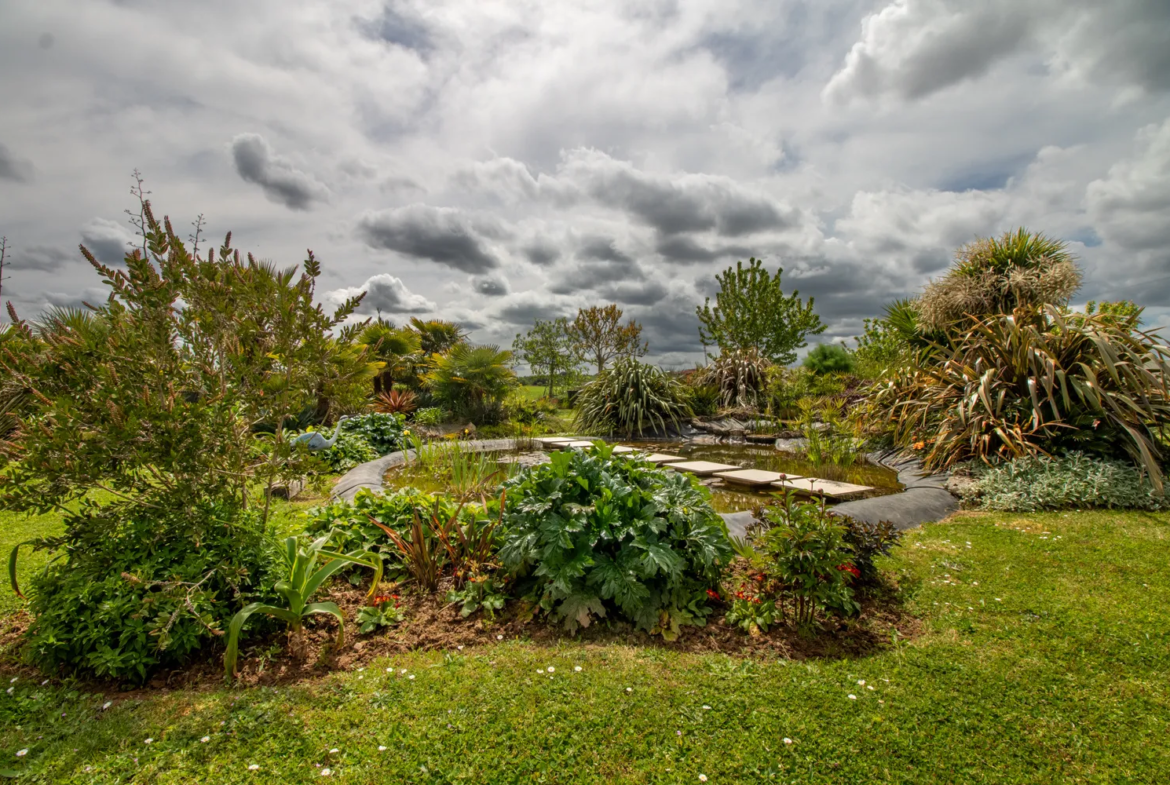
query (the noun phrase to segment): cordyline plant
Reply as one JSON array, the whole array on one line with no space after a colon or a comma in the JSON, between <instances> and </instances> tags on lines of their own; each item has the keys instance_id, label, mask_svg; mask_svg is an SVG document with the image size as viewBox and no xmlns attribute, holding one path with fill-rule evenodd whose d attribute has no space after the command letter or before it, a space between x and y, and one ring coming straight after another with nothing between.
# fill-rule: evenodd
<instances>
[{"instance_id":1,"label":"cordyline plant","mask_svg":"<svg viewBox=\"0 0 1170 785\"><path fill-rule=\"evenodd\" d=\"M578 426L590 432L609 434L617 432L627 436L641 435L646 431L664 431L668 422L676 426L692 414L684 385L658 368L641 362L632 357L623 357L583 387L577 397L578 409L575 419Z\"/></svg>"},{"instance_id":2,"label":"cordyline plant","mask_svg":"<svg viewBox=\"0 0 1170 785\"><path fill-rule=\"evenodd\" d=\"M361 300L353 297L330 315L312 302L320 265L310 252L302 268L281 270L231 249L230 232L219 250L198 256L198 232L189 251L166 219L157 222L139 183L141 246L126 255L124 269L100 263L84 246L80 249L110 292L107 300L82 311L51 314L38 325L12 318L21 341L5 341L0 349L0 369L31 396L18 418L19 438L0 444L8 468L0 477L0 508L26 512L63 512L64 534L34 541L34 548L59 550L63 560L33 586L33 612L39 615L30 632L42 660L86 666L96 647L113 647L115 661L131 647L140 653L138 665L111 664L111 676L130 670L143 677L141 656L152 645L163 650L175 636L177 619L196 607L215 611L199 615L200 634L220 634L219 624L233 609L237 592L257 581L259 544L266 530L271 486L304 474L313 458L289 439L284 424L359 385L368 385L369 365L352 345L354 328L338 329ZM48 627L57 603L74 602L77 613L112 601L109 591L128 601L122 628L97 631L83 644L80 629ZM128 630L145 618L149 633ZM191 651L199 648L196 633L186 642ZM117 625L109 614L100 614L103 624ZM148 587L130 599L130 586ZM120 571L136 580L119 582Z\"/></svg>"},{"instance_id":3,"label":"cordyline plant","mask_svg":"<svg viewBox=\"0 0 1170 785\"><path fill-rule=\"evenodd\" d=\"M1130 323L1099 314L1071 314L1055 306L1017 308L1013 314L974 319L968 331L954 336L952 345L934 344L934 363L900 370L875 396L875 411L892 424L898 444L930 446L923 460L929 469L945 468L973 457L985 462L1053 452L1058 449L1081 449L1108 456L1122 450L1147 473L1158 491L1162 492L1162 451L1170 418L1170 348L1153 333L1131 328Z\"/></svg>"},{"instance_id":4,"label":"cordyline plant","mask_svg":"<svg viewBox=\"0 0 1170 785\"><path fill-rule=\"evenodd\" d=\"M761 392L767 387L767 371L771 363L754 348L734 349L723 352L700 376L701 383L714 385L719 389L721 406L734 407L742 409L758 407Z\"/></svg>"}]
</instances>

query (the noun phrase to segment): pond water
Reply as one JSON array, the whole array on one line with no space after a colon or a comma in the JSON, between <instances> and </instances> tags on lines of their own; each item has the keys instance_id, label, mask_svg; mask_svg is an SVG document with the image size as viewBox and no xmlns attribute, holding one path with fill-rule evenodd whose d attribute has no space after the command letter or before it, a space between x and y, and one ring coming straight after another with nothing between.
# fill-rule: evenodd
<instances>
[{"instance_id":1,"label":"pond water","mask_svg":"<svg viewBox=\"0 0 1170 785\"><path fill-rule=\"evenodd\" d=\"M872 496L892 493L902 490L894 471L860 460L852 466L815 465L794 453L776 450L773 446L735 443L662 442L637 442L637 448L679 456L684 460L705 460L748 468L869 486L875 489L865 495ZM452 486L451 472L439 464L426 466L415 463L392 469L384 476L385 485L392 489L411 486L427 492L449 492ZM752 509L771 500L774 492L759 492L736 486L730 486L715 478L706 478L701 481L711 490L713 507L720 512L733 512ZM547 461L547 454L530 451L481 453L484 463L483 474L495 473L491 480L492 487L520 470L525 463Z\"/></svg>"}]
</instances>

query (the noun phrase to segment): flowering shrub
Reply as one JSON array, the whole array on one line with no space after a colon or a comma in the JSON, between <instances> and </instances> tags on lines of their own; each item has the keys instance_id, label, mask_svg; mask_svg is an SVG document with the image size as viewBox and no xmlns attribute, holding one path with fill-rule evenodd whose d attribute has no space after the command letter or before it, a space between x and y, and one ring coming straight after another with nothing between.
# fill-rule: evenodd
<instances>
[{"instance_id":1,"label":"flowering shrub","mask_svg":"<svg viewBox=\"0 0 1170 785\"><path fill-rule=\"evenodd\" d=\"M357 620L359 627L359 634L367 634L379 628L399 624L404 618L404 613L400 605L398 594L378 594L373 599L371 605L363 607L358 611Z\"/></svg>"},{"instance_id":2,"label":"flowering shrub","mask_svg":"<svg viewBox=\"0 0 1170 785\"><path fill-rule=\"evenodd\" d=\"M725 524L710 506L708 492L687 475L661 470L633 459L613 457L610 449L603 447L585 451L574 450L553 453L549 464L532 467L504 484L509 504L503 518L504 537L499 560L544 611L573 631L615 610L646 631L674 640L683 625L704 623L709 612L706 590L714 586L732 551Z\"/></svg>"}]
</instances>

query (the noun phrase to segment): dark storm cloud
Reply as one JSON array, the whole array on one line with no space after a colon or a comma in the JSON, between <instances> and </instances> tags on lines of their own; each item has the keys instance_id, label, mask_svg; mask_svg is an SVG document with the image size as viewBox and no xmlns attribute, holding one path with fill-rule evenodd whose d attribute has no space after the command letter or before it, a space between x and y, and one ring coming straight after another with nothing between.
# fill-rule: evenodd
<instances>
[{"instance_id":1,"label":"dark storm cloud","mask_svg":"<svg viewBox=\"0 0 1170 785\"><path fill-rule=\"evenodd\" d=\"M507 295L510 291L507 280L500 276L486 276L473 279L472 284L474 290L480 294L491 297L497 297Z\"/></svg>"},{"instance_id":2,"label":"dark storm cloud","mask_svg":"<svg viewBox=\"0 0 1170 785\"><path fill-rule=\"evenodd\" d=\"M660 301L666 296L668 289L662 282L655 280L651 280L643 282L624 282L598 287L596 291L603 299L624 305L652 305Z\"/></svg>"},{"instance_id":3,"label":"dark storm cloud","mask_svg":"<svg viewBox=\"0 0 1170 785\"><path fill-rule=\"evenodd\" d=\"M487 247L480 235L500 234L498 230L486 225L478 226L460 210L417 204L404 207L363 214L358 222L358 234L369 247L394 251L410 256L426 259L472 275L485 273L498 267L499 262Z\"/></svg>"},{"instance_id":4,"label":"dark storm cloud","mask_svg":"<svg viewBox=\"0 0 1170 785\"><path fill-rule=\"evenodd\" d=\"M561 256L561 252L559 248L550 241L543 238L538 238L523 248L522 252L529 261L540 266L547 266L558 260Z\"/></svg>"},{"instance_id":5,"label":"dark storm cloud","mask_svg":"<svg viewBox=\"0 0 1170 785\"><path fill-rule=\"evenodd\" d=\"M709 262L731 257L745 259L753 255L753 250L744 246L729 246L714 248L706 248L687 236L659 237L656 246L656 251L668 260L685 263L698 262Z\"/></svg>"},{"instance_id":6,"label":"dark storm cloud","mask_svg":"<svg viewBox=\"0 0 1170 785\"><path fill-rule=\"evenodd\" d=\"M243 180L259 185L270 200L295 210L308 210L314 203L328 201L328 189L308 174L297 169L288 161L276 155L272 148L262 136L251 132L235 136L231 145L233 159L237 172Z\"/></svg>"},{"instance_id":7,"label":"dark storm cloud","mask_svg":"<svg viewBox=\"0 0 1170 785\"><path fill-rule=\"evenodd\" d=\"M568 315L569 310L550 301L546 298L529 296L518 298L513 302L500 309L498 318L507 324L518 325L531 325L538 320L549 320Z\"/></svg>"},{"instance_id":8,"label":"dark storm cloud","mask_svg":"<svg viewBox=\"0 0 1170 785\"><path fill-rule=\"evenodd\" d=\"M582 241L576 253L577 257L581 259L611 262L629 266L634 264L633 258L616 248L614 240L609 238L594 236L586 238Z\"/></svg>"},{"instance_id":9,"label":"dark storm cloud","mask_svg":"<svg viewBox=\"0 0 1170 785\"><path fill-rule=\"evenodd\" d=\"M6 179L24 183L32 182L34 174L34 168L32 162L25 158L18 156L5 145L0 142L0 179Z\"/></svg>"},{"instance_id":10,"label":"dark storm cloud","mask_svg":"<svg viewBox=\"0 0 1170 785\"><path fill-rule=\"evenodd\" d=\"M599 203L620 208L664 235L711 231L726 236L741 236L763 231L784 229L795 225L800 220L796 211L780 205L768 196L748 189L727 178L711 175L688 175L672 178L639 170L629 164L594 151L581 150L570 155L561 168L561 176L577 185Z\"/></svg>"},{"instance_id":11,"label":"dark storm cloud","mask_svg":"<svg viewBox=\"0 0 1170 785\"><path fill-rule=\"evenodd\" d=\"M653 307L633 309L626 315L637 320L643 327L643 339L649 341L649 351L651 355L659 355L669 353L701 353L703 349L698 332L698 319L695 312L696 303L684 296L676 295L656 303Z\"/></svg>"},{"instance_id":12,"label":"dark storm cloud","mask_svg":"<svg viewBox=\"0 0 1170 785\"><path fill-rule=\"evenodd\" d=\"M47 272L55 271L71 260L83 258L76 251L71 252L61 248L41 245L31 246L26 249L13 249L11 244L8 249L10 256L5 263L6 270L25 270Z\"/></svg>"},{"instance_id":13,"label":"dark storm cloud","mask_svg":"<svg viewBox=\"0 0 1170 785\"><path fill-rule=\"evenodd\" d=\"M82 292L73 294L53 292L46 292L43 299L48 305L59 308L83 309L87 310L86 304L99 306L106 301L109 295L109 291L102 288L88 288Z\"/></svg>"}]
</instances>

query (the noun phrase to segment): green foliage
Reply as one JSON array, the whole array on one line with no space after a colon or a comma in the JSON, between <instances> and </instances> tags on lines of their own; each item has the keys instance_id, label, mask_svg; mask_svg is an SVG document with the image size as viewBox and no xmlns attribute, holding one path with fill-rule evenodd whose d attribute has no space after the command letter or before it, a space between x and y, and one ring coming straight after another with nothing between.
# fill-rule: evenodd
<instances>
[{"instance_id":1,"label":"green foliage","mask_svg":"<svg viewBox=\"0 0 1170 785\"><path fill-rule=\"evenodd\" d=\"M481 609L489 619L494 619L496 612L503 609L508 596L504 580L498 577L489 575L478 575L467 580L461 588L452 589L446 596L446 601L450 604L459 604L461 617L466 618Z\"/></svg>"},{"instance_id":2,"label":"green foliage","mask_svg":"<svg viewBox=\"0 0 1170 785\"><path fill-rule=\"evenodd\" d=\"M362 489L349 502L337 500L308 511L306 532L313 537L331 533L331 543L334 549L342 551L367 550L379 553L388 561L387 570L395 570L399 552L386 538L385 532L370 519L393 528L402 535L410 530L415 508L434 509L437 504L440 515L449 515L457 507L443 496L428 494L414 488L407 487L391 493L375 493Z\"/></svg>"},{"instance_id":3,"label":"green foliage","mask_svg":"<svg viewBox=\"0 0 1170 785\"><path fill-rule=\"evenodd\" d=\"M881 419L892 424L896 442L906 447L920 441L931 445L923 460L929 469L944 468L972 458L989 462L1062 450L1082 450L1105 456L1129 455L1150 477L1156 489L1162 490L1161 457L1170 411L1170 350L1155 334L1128 328L1107 315L1070 315L1050 306L975 321L965 333L954 336L953 345L935 345L935 362L903 369L875 394L873 406Z\"/></svg>"},{"instance_id":4,"label":"green foliage","mask_svg":"<svg viewBox=\"0 0 1170 785\"><path fill-rule=\"evenodd\" d=\"M532 328L524 335L517 334L513 344L513 352L518 359L528 365L534 375L543 375L546 379L548 398L552 398L558 390L567 390L575 383L582 360L581 351L572 333L570 321L566 318L562 317L553 320L537 320Z\"/></svg>"},{"instance_id":5,"label":"green foliage","mask_svg":"<svg viewBox=\"0 0 1170 785\"><path fill-rule=\"evenodd\" d=\"M1059 457L1029 456L978 469L975 482L963 490L964 501L982 509L1015 512L1100 508L1107 509L1135 509L1156 511L1170 508L1170 499L1155 490L1149 481L1130 462L1093 458L1078 451Z\"/></svg>"},{"instance_id":6,"label":"green foliage","mask_svg":"<svg viewBox=\"0 0 1170 785\"><path fill-rule=\"evenodd\" d=\"M143 682L159 668L180 667L215 641L235 609L251 598L268 596L262 583L270 560L254 514L243 514L225 507L194 510L189 520L184 512L178 520L166 521L144 511L139 518L123 519L120 511L83 504L79 512L65 515L65 527L101 525L104 537L90 541L84 554L75 554L75 546L65 545L63 557L32 576L29 610L34 617L26 636L26 657L45 669L63 667L106 679ZM218 519L225 522L205 529L196 548L183 531L184 523ZM82 523L69 520L76 515Z\"/></svg>"},{"instance_id":7,"label":"green foliage","mask_svg":"<svg viewBox=\"0 0 1170 785\"><path fill-rule=\"evenodd\" d=\"M381 598L376 598L372 605L362 607L358 612L356 621L359 626L359 634L365 635L384 627L395 626L404 620L405 614L396 599L391 605L391 597ZM383 602L377 601L384 598Z\"/></svg>"},{"instance_id":8,"label":"green foliage","mask_svg":"<svg viewBox=\"0 0 1170 785\"><path fill-rule=\"evenodd\" d=\"M786 494L781 505L765 509L765 516L768 526L757 542L764 559L765 570L783 586L781 600L791 602L794 623L804 626L814 624L816 612L828 610L853 614L860 608L854 599L848 576L852 576L854 552L846 540L846 527L843 522L826 511L823 504L793 502L791 495Z\"/></svg>"},{"instance_id":9,"label":"green foliage","mask_svg":"<svg viewBox=\"0 0 1170 785\"><path fill-rule=\"evenodd\" d=\"M844 467L853 465L858 459L864 447L864 440L859 438L854 427L843 415L842 402L829 399L805 398L800 400L801 417L799 421L800 429L805 442L803 452L809 461L818 466L827 464Z\"/></svg>"},{"instance_id":10,"label":"green foliage","mask_svg":"<svg viewBox=\"0 0 1170 785\"><path fill-rule=\"evenodd\" d=\"M641 340L642 326L632 319L626 324L620 324L623 312L616 304L579 309L577 316L570 326L570 337L580 355L593 361L599 375L610 360L620 357L636 357L645 356L649 345Z\"/></svg>"},{"instance_id":11,"label":"green foliage","mask_svg":"<svg viewBox=\"0 0 1170 785\"><path fill-rule=\"evenodd\" d=\"M516 423L524 425L533 425L544 422L556 414L557 410L556 404L547 398L533 399L525 395L521 391L513 391L504 402L504 413L507 420Z\"/></svg>"},{"instance_id":12,"label":"green foliage","mask_svg":"<svg viewBox=\"0 0 1170 785\"><path fill-rule=\"evenodd\" d=\"M814 300L810 297L806 305L795 290L791 295L784 295L781 286L782 268L770 276L760 260L751 257L746 270L741 262L716 276L720 286L713 309L708 298L703 306L696 309L700 324L700 336L704 345L717 345L723 351L753 349L774 364L787 365L795 362L797 350L807 345L806 338L823 332L827 328L813 311Z\"/></svg>"},{"instance_id":13,"label":"green foliage","mask_svg":"<svg viewBox=\"0 0 1170 785\"><path fill-rule=\"evenodd\" d=\"M405 418L404 414L379 413L372 413L356 416L343 422L341 428L343 434L353 434L361 437L376 451L377 455L383 455L402 449L405 426Z\"/></svg>"},{"instance_id":14,"label":"green foliage","mask_svg":"<svg viewBox=\"0 0 1170 785\"><path fill-rule=\"evenodd\" d=\"M879 579L879 572L873 560L879 556L889 556L893 548L901 542L902 534L888 521L871 523L851 518L842 518L846 528L844 540L853 552L852 562L859 572L853 585L875 585Z\"/></svg>"},{"instance_id":15,"label":"green foliage","mask_svg":"<svg viewBox=\"0 0 1170 785\"><path fill-rule=\"evenodd\" d=\"M806 368L789 369L778 367L774 367L768 370L768 405L769 413L777 417L788 419L800 417L803 413L802 402L818 403L823 399L842 394L846 388L845 378L835 375L819 375Z\"/></svg>"},{"instance_id":16,"label":"green foliage","mask_svg":"<svg viewBox=\"0 0 1170 785\"><path fill-rule=\"evenodd\" d=\"M285 568L283 577L275 583L273 590L285 600L287 607L257 602L245 606L232 619L229 625L227 645L224 662L226 672L230 677L236 674L239 636L249 617L258 613L287 622L293 634L300 632L305 618L319 614L331 615L338 619L339 629L336 643L340 648L344 640L344 616L335 602L310 602L322 585L337 572L348 565L360 565L374 570L369 596L373 596L381 580L383 569L381 557L368 551L356 551L346 554L324 550L330 537L324 536L303 547L295 537L286 538L281 551ZM318 569L318 562L323 556L327 561Z\"/></svg>"},{"instance_id":17,"label":"green foliage","mask_svg":"<svg viewBox=\"0 0 1170 785\"><path fill-rule=\"evenodd\" d=\"M781 620L782 616L774 600L769 599L765 600L755 595L735 598L724 618L725 623L741 628L745 632L755 636L768 632L769 628Z\"/></svg>"},{"instance_id":18,"label":"green foliage","mask_svg":"<svg viewBox=\"0 0 1170 785\"><path fill-rule=\"evenodd\" d=\"M540 607L572 631L616 610L642 630L673 640L683 625L703 623L708 612L706 590L715 584L732 551L724 522L711 508L708 493L687 475L656 469L638 461L612 457L610 449L602 447L587 451L573 450L553 453L551 463L533 467L504 484L510 502L503 518L504 539L498 556L505 570L521 580Z\"/></svg>"},{"instance_id":19,"label":"green foliage","mask_svg":"<svg viewBox=\"0 0 1170 785\"><path fill-rule=\"evenodd\" d=\"M29 338L20 346L4 341L0 365L13 382L30 391L36 403L20 414L20 443L1 445L15 461L0 478L0 504L7 510L40 512L65 509L83 499L90 499L66 517L64 534L37 542L38 549L59 549L64 559L44 579L32 585L34 612L45 615L45 635L29 632L33 646L54 649L57 661L92 673L138 675L197 645L195 632L183 643L168 643L184 614L201 630L205 608L214 608L213 621L234 606L243 574L261 574L260 553L270 505L265 488L303 475L317 460L291 441L284 425L303 411L325 410L350 387L365 386L368 370L360 350L353 347L354 328L342 327L361 298L350 299L331 315L313 302L321 264L310 254L302 269L281 270L232 250L229 239L202 259L173 233L169 221L157 222L145 200L140 204L144 247L127 255L124 269L101 264L83 247L82 253L100 275L110 296L84 318L53 312L35 327L18 321L15 329ZM151 608L130 619L97 610L83 634L62 634L60 624L85 592L123 610L142 600L182 594L198 581L204 604L177 602L177 615L169 630L150 637ZM137 574L152 586L151 592L122 590L120 573ZM146 560L140 565L103 557L111 543ZM128 650L122 636L137 623L143 630L124 661L115 652ZM145 551L122 537L130 528L150 544ZM228 535L238 539L238 546L206 547ZM110 661L95 661L93 651L106 646ZM158 656L144 654L153 645Z\"/></svg>"},{"instance_id":20,"label":"green foliage","mask_svg":"<svg viewBox=\"0 0 1170 785\"><path fill-rule=\"evenodd\" d=\"M837 373L846 374L853 373L855 369L855 363L852 355L845 347L835 344L821 344L814 347L805 358L802 365L819 375Z\"/></svg>"},{"instance_id":21,"label":"green foliage","mask_svg":"<svg viewBox=\"0 0 1170 785\"><path fill-rule=\"evenodd\" d=\"M1112 301L1095 301L1089 300L1086 305L1085 313L1090 316L1097 315L1111 319L1120 326L1132 329L1140 327L1144 308L1128 300Z\"/></svg>"},{"instance_id":22,"label":"green foliage","mask_svg":"<svg viewBox=\"0 0 1170 785\"><path fill-rule=\"evenodd\" d=\"M767 371L772 364L754 348L725 350L700 376L703 383L714 386L719 392L719 402L722 406L753 409L759 404L760 397L767 385Z\"/></svg>"},{"instance_id":23,"label":"green foliage","mask_svg":"<svg viewBox=\"0 0 1170 785\"><path fill-rule=\"evenodd\" d=\"M577 425L589 432L609 434L620 433L626 436L641 435L647 431L660 432L665 430L668 422L677 426L680 420L691 416L686 388L681 383L658 368L641 362L632 357L623 357L583 387L577 397L578 408L575 418Z\"/></svg>"},{"instance_id":24,"label":"green foliage","mask_svg":"<svg viewBox=\"0 0 1170 785\"><path fill-rule=\"evenodd\" d=\"M380 364L379 370L374 382L374 393L383 393L392 390L395 381L411 382L415 380L416 369L421 359L422 349L418 333L408 328L397 328L390 322L380 318L364 327L357 338L358 343L366 347L368 356Z\"/></svg>"},{"instance_id":25,"label":"green foliage","mask_svg":"<svg viewBox=\"0 0 1170 785\"><path fill-rule=\"evenodd\" d=\"M918 303L918 314L923 327L928 330L942 330L961 333L970 320L1010 313L1021 307L1037 308L1047 305L1065 305L1080 285L1083 276L1064 243L1021 228L997 238L983 238L958 249L953 266L943 277L928 284Z\"/></svg>"},{"instance_id":26,"label":"green foliage","mask_svg":"<svg viewBox=\"0 0 1170 785\"><path fill-rule=\"evenodd\" d=\"M435 426L440 425L448 418L441 407L424 407L416 410L413 417L413 421L419 425L430 426Z\"/></svg>"},{"instance_id":27,"label":"green foliage","mask_svg":"<svg viewBox=\"0 0 1170 785\"><path fill-rule=\"evenodd\" d=\"M379 458L378 452L362 434L343 431L339 435L335 444L328 449L320 451L318 455L325 463L333 473L344 473L363 463Z\"/></svg>"},{"instance_id":28,"label":"green foliage","mask_svg":"<svg viewBox=\"0 0 1170 785\"><path fill-rule=\"evenodd\" d=\"M719 387L713 384L694 384L688 386L689 396L688 403L693 415L700 417L715 416L718 412L722 397Z\"/></svg>"},{"instance_id":29,"label":"green foliage","mask_svg":"<svg viewBox=\"0 0 1170 785\"><path fill-rule=\"evenodd\" d=\"M420 347L424 355L429 356L448 353L466 340L466 334L458 324L441 320L423 320L413 316L410 321L412 329L418 334Z\"/></svg>"},{"instance_id":30,"label":"green foliage","mask_svg":"<svg viewBox=\"0 0 1170 785\"><path fill-rule=\"evenodd\" d=\"M502 404L508 392L518 384L515 375L509 366L512 360L512 353L493 346L471 347L465 344L458 344L446 354L433 357L433 369L425 376L425 382L437 401L450 410L458 417L467 417L476 422L489 424L499 420L502 412Z\"/></svg>"}]
</instances>

